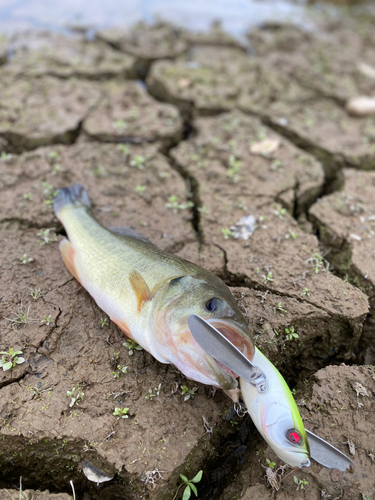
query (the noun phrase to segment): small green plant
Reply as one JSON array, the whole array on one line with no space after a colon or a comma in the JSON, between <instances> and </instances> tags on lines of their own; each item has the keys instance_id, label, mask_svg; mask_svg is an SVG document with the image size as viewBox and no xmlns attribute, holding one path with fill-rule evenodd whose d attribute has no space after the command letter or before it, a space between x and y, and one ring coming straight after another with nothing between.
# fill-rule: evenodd
<instances>
[{"instance_id":1,"label":"small green plant","mask_svg":"<svg viewBox=\"0 0 375 500\"><path fill-rule=\"evenodd\" d=\"M114 413L113 411L113 415L119 417L117 418L118 420L121 418L129 418L128 411L129 413L129 408L122 408L116 407Z\"/></svg>"},{"instance_id":2,"label":"small green plant","mask_svg":"<svg viewBox=\"0 0 375 500\"><path fill-rule=\"evenodd\" d=\"M273 274L272 272L268 272L267 275L262 275L264 285L265 284L269 284L267 283L272 282L274 281Z\"/></svg>"},{"instance_id":3,"label":"small green plant","mask_svg":"<svg viewBox=\"0 0 375 500\"><path fill-rule=\"evenodd\" d=\"M297 491L299 490L303 490L305 486L306 486L310 483L308 481L303 479L299 480L295 475L293 478L294 482L297 486Z\"/></svg>"},{"instance_id":4,"label":"small green plant","mask_svg":"<svg viewBox=\"0 0 375 500\"><path fill-rule=\"evenodd\" d=\"M53 165L52 170L53 175L57 175L61 168L62 167L58 164L54 164L56 165Z\"/></svg>"},{"instance_id":5,"label":"small green plant","mask_svg":"<svg viewBox=\"0 0 375 500\"><path fill-rule=\"evenodd\" d=\"M312 264L314 270L316 274L320 273L323 269L329 269L329 263L324 259L322 255L316 252L308 259L307 259L306 263Z\"/></svg>"},{"instance_id":6,"label":"small green plant","mask_svg":"<svg viewBox=\"0 0 375 500\"><path fill-rule=\"evenodd\" d=\"M108 324L108 319L106 318L102 318L100 319L101 327L102 328L110 326Z\"/></svg>"},{"instance_id":7,"label":"small green plant","mask_svg":"<svg viewBox=\"0 0 375 500\"><path fill-rule=\"evenodd\" d=\"M281 160L275 159L272 163L270 167L270 170L273 171L279 171L283 169L284 165L284 164Z\"/></svg>"},{"instance_id":8,"label":"small green plant","mask_svg":"<svg viewBox=\"0 0 375 500\"><path fill-rule=\"evenodd\" d=\"M301 296L310 296L311 294L311 290L308 288L303 288L305 289L301 292Z\"/></svg>"},{"instance_id":9,"label":"small green plant","mask_svg":"<svg viewBox=\"0 0 375 500\"><path fill-rule=\"evenodd\" d=\"M193 491L196 497L198 496L198 492L196 486L194 485L200 482L202 478L203 472L201 469L195 476L193 479L189 480L185 475L181 474L180 475L181 480L182 478L183 483L180 484L173 499L174 500L176 499L179 491L181 487L185 485L184 494L183 492L182 500L188 500L191 496L191 491Z\"/></svg>"},{"instance_id":10,"label":"small green plant","mask_svg":"<svg viewBox=\"0 0 375 500\"><path fill-rule=\"evenodd\" d=\"M181 395L185 396L184 397L184 401L186 401L191 398L194 397L195 393L198 389L198 387L194 387L193 389L189 389L187 386L183 385L180 386L182 390Z\"/></svg>"},{"instance_id":11,"label":"small green plant","mask_svg":"<svg viewBox=\"0 0 375 500\"><path fill-rule=\"evenodd\" d=\"M287 212L288 211L284 208L280 207L278 209L274 211L274 213L278 218L283 219Z\"/></svg>"},{"instance_id":12,"label":"small green plant","mask_svg":"<svg viewBox=\"0 0 375 500\"><path fill-rule=\"evenodd\" d=\"M145 185L137 185L135 188L135 192L141 196L143 196L143 195L147 188Z\"/></svg>"},{"instance_id":13,"label":"small green plant","mask_svg":"<svg viewBox=\"0 0 375 500\"><path fill-rule=\"evenodd\" d=\"M25 359L23 357L19 357L19 355L24 353L21 351L15 351L12 347L11 349L10 347L9 352L4 351L0 351L0 355L2 355L2 357L0 361L0 368L4 369L3 370L3 371L7 371L19 364L25 363Z\"/></svg>"},{"instance_id":14,"label":"small green plant","mask_svg":"<svg viewBox=\"0 0 375 500\"><path fill-rule=\"evenodd\" d=\"M34 259L30 257L27 256L27 254L24 254L20 259L21 263L25 265L34 261Z\"/></svg>"},{"instance_id":15,"label":"small green plant","mask_svg":"<svg viewBox=\"0 0 375 500\"><path fill-rule=\"evenodd\" d=\"M47 315L49 316L45 316L41 322L43 324L49 325L51 323L51 319L52 315Z\"/></svg>"},{"instance_id":16,"label":"small green plant","mask_svg":"<svg viewBox=\"0 0 375 500\"><path fill-rule=\"evenodd\" d=\"M35 235L41 237L42 241L38 242L42 245L50 244L51 243L57 241L57 237L55 233L51 233L51 229L50 229L41 230L37 235Z\"/></svg>"},{"instance_id":17,"label":"small green plant","mask_svg":"<svg viewBox=\"0 0 375 500\"><path fill-rule=\"evenodd\" d=\"M48 205L52 205L53 201L53 198L57 196L58 192L58 190L54 190L53 186L51 185L46 181L42 183L44 190L43 188L43 193L45 197L44 203Z\"/></svg>"},{"instance_id":18,"label":"small green plant","mask_svg":"<svg viewBox=\"0 0 375 500\"><path fill-rule=\"evenodd\" d=\"M160 395L161 386L161 382L158 386L159 387L154 388L155 393L154 395L152 389L149 389L148 393L145 397L145 399L152 399L152 398Z\"/></svg>"},{"instance_id":19,"label":"small green plant","mask_svg":"<svg viewBox=\"0 0 375 500\"><path fill-rule=\"evenodd\" d=\"M79 386L77 389L77 393L75 393L76 389L77 388L73 388L71 391L67 391L67 396L71 398L71 402L70 402L69 406L72 407L77 403L78 403L84 399L84 393L80 391L80 390Z\"/></svg>"},{"instance_id":20,"label":"small green plant","mask_svg":"<svg viewBox=\"0 0 375 500\"><path fill-rule=\"evenodd\" d=\"M234 233L228 228L223 228L222 227L221 232L223 235L225 240L229 239L229 237L234 236Z\"/></svg>"},{"instance_id":21,"label":"small green plant","mask_svg":"<svg viewBox=\"0 0 375 500\"><path fill-rule=\"evenodd\" d=\"M128 146L125 144L119 144L117 147L119 151L120 151L126 156L130 154L130 150Z\"/></svg>"},{"instance_id":22,"label":"small green plant","mask_svg":"<svg viewBox=\"0 0 375 500\"><path fill-rule=\"evenodd\" d=\"M39 299L42 295L42 293L40 289L36 288L34 289L30 288L29 291L29 295L35 300Z\"/></svg>"},{"instance_id":23,"label":"small green plant","mask_svg":"<svg viewBox=\"0 0 375 500\"><path fill-rule=\"evenodd\" d=\"M127 340L127 341L123 343L123 346L129 349L129 355L133 355L133 354L135 350L140 351L144 349L138 344L132 340L130 339Z\"/></svg>"},{"instance_id":24,"label":"small green plant","mask_svg":"<svg viewBox=\"0 0 375 500\"><path fill-rule=\"evenodd\" d=\"M292 238L290 239L296 239L298 235L298 234L294 232L290 229L289 228L289 231L285 236L286 239Z\"/></svg>"},{"instance_id":25,"label":"small green plant","mask_svg":"<svg viewBox=\"0 0 375 500\"><path fill-rule=\"evenodd\" d=\"M120 378L120 375L128 373L127 372L127 366L119 364L117 366L117 370L119 371L113 371L112 373L115 379L116 378Z\"/></svg>"},{"instance_id":26,"label":"small green plant","mask_svg":"<svg viewBox=\"0 0 375 500\"><path fill-rule=\"evenodd\" d=\"M299 337L299 336L295 331L294 325L290 327L285 329L286 336L288 340L298 339Z\"/></svg>"},{"instance_id":27,"label":"small green plant","mask_svg":"<svg viewBox=\"0 0 375 500\"><path fill-rule=\"evenodd\" d=\"M237 175L242 165L241 161L236 159L235 155L230 155L229 160L229 167L226 174L229 179L229 181L233 183L237 183L239 180L239 176Z\"/></svg>"},{"instance_id":28,"label":"small green plant","mask_svg":"<svg viewBox=\"0 0 375 500\"><path fill-rule=\"evenodd\" d=\"M0 157L1 160L8 160L12 158L12 155L8 153L7 153L4 151L2 151Z\"/></svg>"},{"instance_id":29,"label":"small green plant","mask_svg":"<svg viewBox=\"0 0 375 500\"><path fill-rule=\"evenodd\" d=\"M22 325L26 326L28 323L35 322L36 320L30 318L29 313L30 307L29 307L26 312L23 308L22 303L21 304L19 312L15 317L11 318L4 318L6 319L11 322L11 323L13 327L17 325Z\"/></svg>"},{"instance_id":30,"label":"small green plant","mask_svg":"<svg viewBox=\"0 0 375 500\"><path fill-rule=\"evenodd\" d=\"M32 193L25 193L23 196L24 199L28 201L32 201L33 199Z\"/></svg>"},{"instance_id":31,"label":"small green plant","mask_svg":"<svg viewBox=\"0 0 375 500\"><path fill-rule=\"evenodd\" d=\"M56 160L58 157L58 152L56 151L51 151L49 154L49 158L52 160Z\"/></svg>"},{"instance_id":32,"label":"small green plant","mask_svg":"<svg viewBox=\"0 0 375 500\"><path fill-rule=\"evenodd\" d=\"M190 208L194 206L194 204L192 201L188 201L184 203L182 203L178 201L178 197L174 195L173 195L168 198L168 203L165 204L166 207L172 209L173 213L177 214L179 210L184 210Z\"/></svg>"},{"instance_id":33,"label":"small green plant","mask_svg":"<svg viewBox=\"0 0 375 500\"><path fill-rule=\"evenodd\" d=\"M105 168L103 166L99 165L91 169L91 171L94 177L103 178L107 176L107 172Z\"/></svg>"},{"instance_id":34,"label":"small green plant","mask_svg":"<svg viewBox=\"0 0 375 500\"><path fill-rule=\"evenodd\" d=\"M276 465L276 463L271 461L267 458L266 457L267 466L271 468L272 469L274 469Z\"/></svg>"},{"instance_id":35,"label":"small green plant","mask_svg":"<svg viewBox=\"0 0 375 500\"><path fill-rule=\"evenodd\" d=\"M112 125L115 129L119 130L123 130L127 128L128 126L128 124L122 119L117 119L116 121L112 123Z\"/></svg>"},{"instance_id":36,"label":"small green plant","mask_svg":"<svg viewBox=\"0 0 375 500\"><path fill-rule=\"evenodd\" d=\"M289 312L285 309L284 309L281 302L277 302L279 303L274 307L275 312L278 311L280 312L281 316L285 316L283 315L288 313Z\"/></svg>"},{"instance_id":37,"label":"small green plant","mask_svg":"<svg viewBox=\"0 0 375 500\"><path fill-rule=\"evenodd\" d=\"M135 155L130 161L130 166L133 167L143 170L145 167L145 165L146 157L142 155Z\"/></svg>"},{"instance_id":38,"label":"small green plant","mask_svg":"<svg viewBox=\"0 0 375 500\"><path fill-rule=\"evenodd\" d=\"M198 212L202 214L203 215L207 215L209 213L207 208L204 206L200 207L198 207Z\"/></svg>"}]
</instances>

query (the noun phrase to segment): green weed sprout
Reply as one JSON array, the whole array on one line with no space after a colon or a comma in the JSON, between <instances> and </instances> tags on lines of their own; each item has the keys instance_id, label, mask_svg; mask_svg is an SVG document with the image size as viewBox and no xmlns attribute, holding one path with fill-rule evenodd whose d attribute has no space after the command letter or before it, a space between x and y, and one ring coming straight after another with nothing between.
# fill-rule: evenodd
<instances>
[{"instance_id":1,"label":"green weed sprout","mask_svg":"<svg viewBox=\"0 0 375 500\"><path fill-rule=\"evenodd\" d=\"M196 486L194 485L198 483L202 480L203 470L200 470L193 479L189 480L185 475L181 474L180 475L181 480L182 478L183 483L180 484L173 499L174 500L176 499L180 488L186 484L182 498L182 500L188 500L191 496L191 491L193 491L196 497L198 496L198 492Z\"/></svg>"},{"instance_id":2,"label":"green weed sprout","mask_svg":"<svg viewBox=\"0 0 375 500\"><path fill-rule=\"evenodd\" d=\"M123 346L129 349L129 355L133 355L134 351L135 350L139 351L143 350L143 348L131 339L128 339L127 341L123 343Z\"/></svg>"},{"instance_id":3,"label":"green weed sprout","mask_svg":"<svg viewBox=\"0 0 375 500\"><path fill-rule=\"evenodd\" d=\"M3 370L3 371L7 371L13 368L18 364L21 364L25 362L25 358L17 356L24 353L21 351L15 351L12 347L11 349L10 347L9 352L4 351L0 351L0 355L2 355L2 357L0 361L0 368L4 369Z\"/></svg>"},{"instance_id":4,"label":"green weed sprout","mask_svg":"<svg viewBox=\"0 0 375 500\"><path fill-rule=\"evenodd\" d=\"M192 397L194 397L195 393L198 389L198 387L194 387L194 388L190 390L187 386L183 385L180 386L182 390L181 395L184 395L184 401L186 401Z\"/></svg>"},{"instance_id":5,"label":"green weed sprout","mask_svg":"<svg viewBox=\"0 0 375 500\"><path fill-rule=\"evenodd\" d=\"M73 407L76 402L83 401L84 397L84 393L82 391L81 393L78 387L77 391L78 390L77 394L75 394L75 389L74 387L71 391L67 391L67 396L70 397L71 397L71 401L69 405L71 407Z\"/></svg>"},{"instance_id":6,"label":"green weed sprout","mask_svg":"<svg viewBox=\"0 0 375 500\"><path fill-rule=\"evenodd\" d=\"M304 486L308 485L309 483L308 481L303 479L299 480L295 475L293 478L294 482L297 486L297 491L300 490L304 489Z\"/></svg>"},{"instance_id":7,"label":"green weed sprout","mask_svg":"<svg viewBox=\"0 0 375 500\"><path fill-rule=\"evenodd\" d=\"M121 418L129 418L128 412L129 410L129 408L123 408L123 409L116 407L114 413L113 411L113 415L118 417L118 421Z\"/></svg>"}]
</instances>

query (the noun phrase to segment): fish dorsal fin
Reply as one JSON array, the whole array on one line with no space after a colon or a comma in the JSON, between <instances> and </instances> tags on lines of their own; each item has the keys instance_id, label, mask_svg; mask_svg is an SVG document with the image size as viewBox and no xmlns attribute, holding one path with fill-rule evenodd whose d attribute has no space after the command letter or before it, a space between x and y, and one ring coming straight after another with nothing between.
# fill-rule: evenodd
<instances>
[{"instance_id":1,"label":"fish dorsal fin","mask_svg":"<svg viewBox=\"0 0 375 500\"><path fill-rule=\"evenodd\" d=\"M134 270L129 274L129 280L137 299L138 311L140 311L143 303L149 300L151 300L152 296L149 288L147 284L141 274Z\"/></svg>"},{"instance_id":2,"label":"fish dorsal fin","mask_svg":"<svg viewBox=\"0 0 375 500\"><path fill-rule=\"evenodd\" d=\"M128 238L126 237L128 237L140 240L144 242L154 246L147 238L137 232L134 228L130 227L112 226L111 226L107 229L114 233L122 237Z\"/></svg>"}]
</instances>

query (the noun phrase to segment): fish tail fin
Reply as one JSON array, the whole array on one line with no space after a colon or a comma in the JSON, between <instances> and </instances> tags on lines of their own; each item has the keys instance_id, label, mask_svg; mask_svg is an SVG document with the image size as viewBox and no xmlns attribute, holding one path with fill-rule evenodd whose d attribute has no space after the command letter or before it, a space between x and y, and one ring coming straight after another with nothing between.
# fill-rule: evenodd
<instances>
[{"instance_id":1,"label":"fish tail fin","mask_svg":"<svg viewBox=\"0 0 375 500\"><path fill-rule=\"evenodd\" d=\"M68 207L76 207L74 208L82 207L91 208L90 200L87 192L84 187L80 184L75 184L66 188L59 189L57 196L53 200L53 207L55 215L59 216L58 215L61 210Z\"/></svg>"}]
</instances>

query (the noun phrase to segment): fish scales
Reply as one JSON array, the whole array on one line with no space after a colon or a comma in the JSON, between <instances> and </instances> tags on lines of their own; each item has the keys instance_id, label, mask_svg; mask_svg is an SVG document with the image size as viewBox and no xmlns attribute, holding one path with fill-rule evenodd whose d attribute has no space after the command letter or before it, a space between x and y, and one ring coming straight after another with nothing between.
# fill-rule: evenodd
<instances>
[{"instance_id":1,"label":"fish scales","mask_svg":"<svg viewBox=\"0 0 375 500\"><path fill-rule=\"evenodd\" d=\"M152 244L133 236L119 236L97 222L91 214L89 196L82 186L78 184L59 190L54 202L54 211L66 230L69 240L63 240L60 247L64 262L70 271L95 300L98 305L126 334L163 363L174 363L188 378L228 390L237 388L237 375L216 361L200 347L191 334L188 325L188 319L191 314L199 314L214 325L251 359L254 354L254 346L245 320L228 288L216 275L192 263L162 251Z\"/></svg>"}]
</instances>

